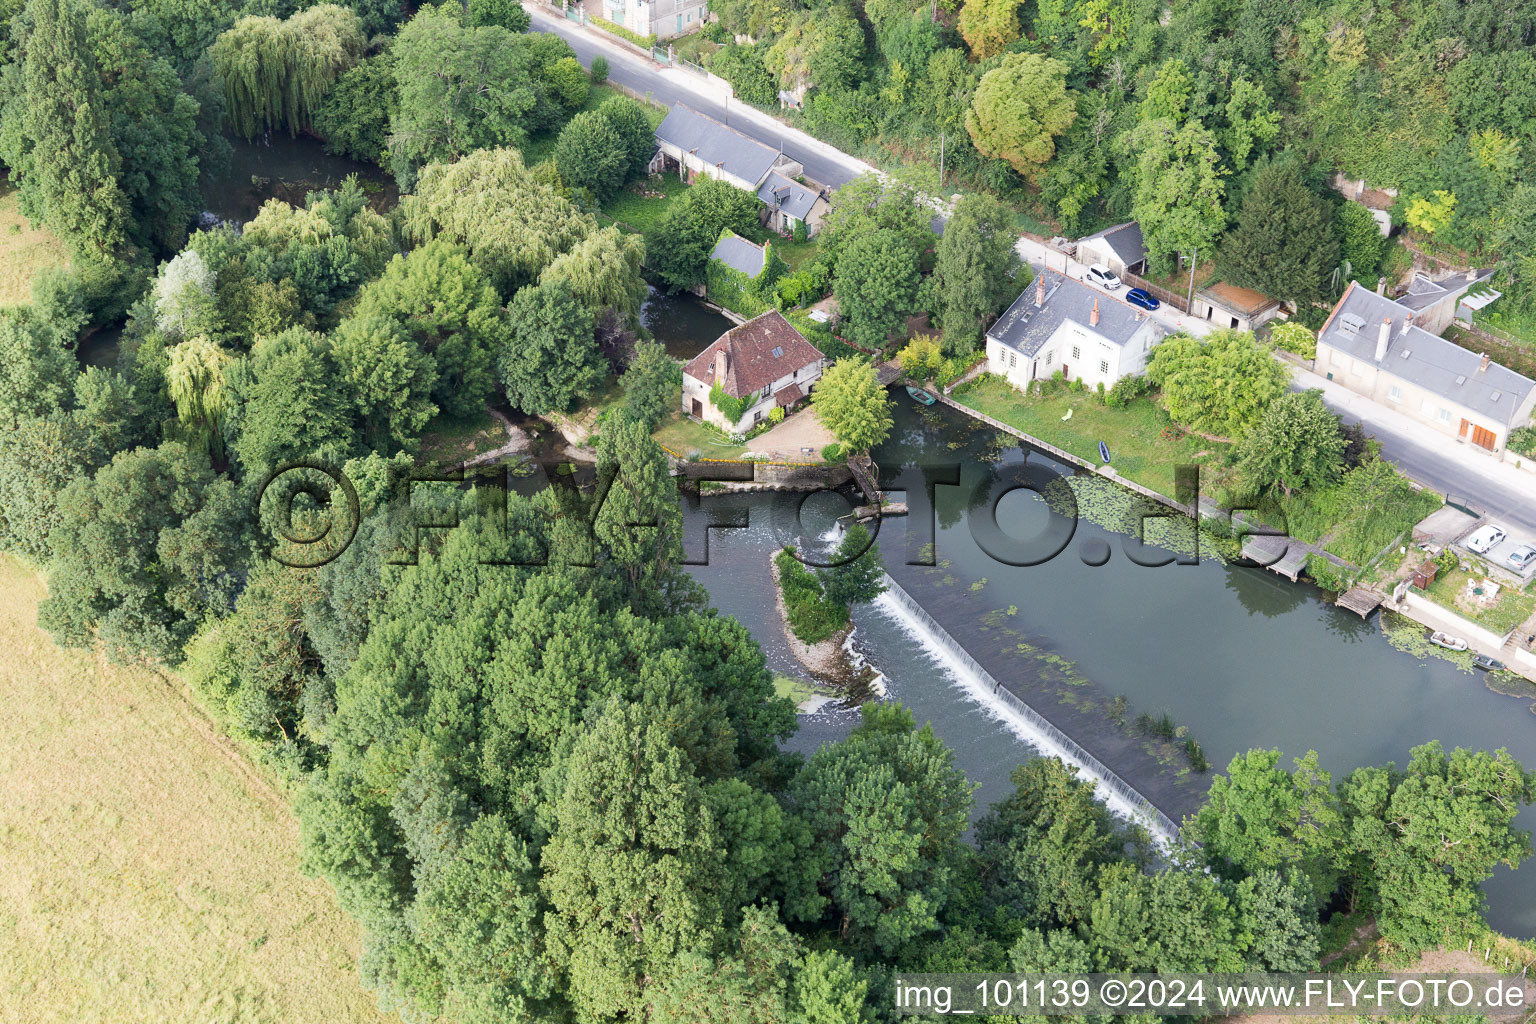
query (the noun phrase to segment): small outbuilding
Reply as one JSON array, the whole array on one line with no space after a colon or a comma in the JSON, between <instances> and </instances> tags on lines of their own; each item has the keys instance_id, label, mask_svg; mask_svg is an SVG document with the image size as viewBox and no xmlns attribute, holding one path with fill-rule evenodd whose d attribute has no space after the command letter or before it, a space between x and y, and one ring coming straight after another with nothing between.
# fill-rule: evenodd
<instances>
[{"instance_id":1,"label":"small outbuilding","mask_svg":"<svg viewBox=\"0 0 1536 1024\"><path fill-rule=\"evenodd\" d=\"M1221 282L1196 290L1190 311L1191 316L1206 320L1218 327L1251 330L1279 316L1281 312L1281 302L1255 290Z\"/></svg>"}]
</instances>

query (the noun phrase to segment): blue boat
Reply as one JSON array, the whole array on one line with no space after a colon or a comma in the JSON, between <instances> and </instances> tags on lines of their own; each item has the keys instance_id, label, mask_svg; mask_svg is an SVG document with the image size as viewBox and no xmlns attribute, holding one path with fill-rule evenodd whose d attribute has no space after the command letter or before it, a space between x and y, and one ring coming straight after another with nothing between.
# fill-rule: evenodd
<instances>
[{"instance_id":1,"label":"blue boat","mask_svg":"<svg viewBox=\"0 0 1536 1024\"><path fill-rule=\"evenodd\" d=\"M934 397L922 389L911 386L907 386L905 390L911 398L925 406L931 406L935 404L936 400Z\"/></svg>"},{"instance_id":2,"label":"blue boat","mask_svg":"<svg viewBox=\"0 0 1536 1024\"><path fill-rule=\"evenodd\" d=\"M1099 448L1099 452L1104 463L1108 464L1111 460L1110 452L1105 443L1101 441L1098 446Z\"/></svg>"}]
</instances>

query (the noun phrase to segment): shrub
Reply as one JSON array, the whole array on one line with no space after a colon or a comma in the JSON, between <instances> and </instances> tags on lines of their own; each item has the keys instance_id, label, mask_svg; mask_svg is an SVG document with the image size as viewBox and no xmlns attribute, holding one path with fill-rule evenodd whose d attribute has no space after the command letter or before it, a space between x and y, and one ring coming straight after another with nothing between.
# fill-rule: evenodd
<instances>
[{"instance_id":1,"label":"shrub","mask_svg":"<svg viewBox=\"0 0 1536 1024\"><path fill-rule=\"evenodd\" d=\"M651 35L641 35L620 25L596 16L588 15L586 21L611 34L618 36L646 49L653 48L657 37Z\"/></svg>"},{"instance_id":2,"label":"shrub","mask_svg":"<svg viewBox=\"0 0 1536 1024\"><path fill-rule=\"evenodd\" d=\"M1119 408L1129 404L1136 399L1149 395L1153 389L1152 383L1144 376L1126 376L1117 381L1110 389L1105 397L1105 404L1112 408Z\"/></svg>"},{"instance_id":3,"label":"shrub","mask_svg":"<svg viewBox=\"0 0 1536 1024\"><path fill-rule=\"evenodd\" d=\"M1309 553L1306 560L1306 572L1320 588L1335 593L1342 593L1347 587L1347 580L1343 572L1328 559L1315 553Z\"/></svg>"},{"instance_id":4,"label":"shrub","mask_svg":"<svg viewBox=\"0 0 1536 1024\"><path fill-rule=\"evenodd\" d=\"M947 386L965 374L973 366L974 356L952 356L945 359L939 369L936 379L941 386Z\"/></svg>"},{"instance_id":5,"label":"shrub","mask_svg":"<svg viewBox=\"0 0 1536 1024\"><path fill-rule=\"evenodd\" d=\"M803 642L813 644L827 639L846 626L848 619L848 609L826 597L821 582L814 573L796 559L793 548L786 548L774 556L779 575L779 584L783 597L791 631Z\"/></svg>"},{"instance_id":6,"label":"shrub","mask_svg":"<svg viewBox=\"0 0 1536 1024\"><path fill-rule=\"evenodd\" d=\"M824 446L821 451L821 455L824 461L833 464L843 464L846 460L846 456L840 443L834 441Z\"/></svg>"},{"instance_id":7,"label":"shrub","mask_svg":"<svg viewBox=\"0 0 1536 1024\"><path fill-rule=\"evenodd\" d=\"M785 410L783 406L775 406L769 413L768 421L772 424L777 424L782 422L785 418Z\"/></svg>"},{"instance_id":8,"label":"shrub","mask_svg":"<svg viewBox=\"0 0 1536 1024\"><path fill-rule=\"evenodd\" d=\"M726 393L720 383L716 381L711 388L709 395L711 404L722 413L726 420L733 424L740 420L748 406L748 400L744 398L734 398Z\"/></svg>"},{"instance_id":9,"label":"shrub","mask_svg":"<svg viewBox=\"0 0 1536 1024\"><path fill-rule=\"evenodd\" d=\"M792 236L794 241L798 243L805 243L808 239L808 230L804 222L797 220L794 224L792 230Z\"/></svg>"},{"instance_id":10,"label":"shrub","mask_svg":"<svg viewBox=\"0 0 1536 1024\"><path fill-rule=\"evenodd\" d=\"M1300 323L1287 321L1273 325L1269 336L1276 346L1284 350L1298 355L1305 359L1316 359L1316 338L1312 331Z\"/></svg>"},{"instance_id":11,"label":"shrub","mask_svg":"<svg viewBox=\"0 0 1536 1024\"><path fill-rule=\"evenodd\" d=\"M935 375L942 363L941 351L937 342L929 337L916 337L899 351L898 358L902 370L905 375L916 380L923 380Z\"/></svg>"},{"instance_id":12,"label":"shrub","mask_svg":"<svg viewBox=\"0 0 1536 1024\"><path fill-rule=\"evenodd\" d=\"M1507 449L1518 454L1529 456L1536 456L1536 427L1526 426L1513 429L1508 436Z\"/></svg>"},{"instance_id":13,"label":"shrub","mask_svg":"<svg viewBox=\"0 0 1536 1024\"><path fill-rule=\"evenodd\" d=\"M609 64L605 57L600 54L593 57L590 69L590 77L593 85L601 85L606 81L609 73Z\"/></svg>"}]
</instances>

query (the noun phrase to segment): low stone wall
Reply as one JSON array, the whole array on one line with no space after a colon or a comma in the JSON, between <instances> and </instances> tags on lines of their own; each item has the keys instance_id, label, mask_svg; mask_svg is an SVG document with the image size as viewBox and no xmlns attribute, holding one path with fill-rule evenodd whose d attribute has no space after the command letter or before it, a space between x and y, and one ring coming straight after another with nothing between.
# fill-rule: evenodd
<instances>
[{"instance_id":1,"label":"low stone wall","mask_svg":"<svg viewBox=\"0 0 1536 1024\"><path fill-rule=\"evenodd\" d=\"M689 481L710 480L722 481L724 491L767 490L804 491L831 490L844 486L852 480L851 472L846 465L789 465L760 462L733 461L695 462L676 460L676 471Z\"/></svg>"},{"instance_id":2,"label":"low stone wall","mask_svg":"<svg viewBox=\"0 0 1536 1024\"><path fill-rule=\"evenodd\" d=\"M1396 609L1423 624L1465 639L1480 653L1496 656L1504 644L1508 634L1498 634L1434 602L1410 589Z\"/></svg>"}]
</instances>

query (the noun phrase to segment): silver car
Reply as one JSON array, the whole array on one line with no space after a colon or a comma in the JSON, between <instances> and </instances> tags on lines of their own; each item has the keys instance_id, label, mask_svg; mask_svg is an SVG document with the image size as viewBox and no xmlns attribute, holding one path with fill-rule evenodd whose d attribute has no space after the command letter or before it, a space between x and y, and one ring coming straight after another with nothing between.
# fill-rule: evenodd
<instances>
[{"instance_id":1,"label":"silver car","mask_svg":"<svg viewBox=\"0 0 1536 1024\"><path fill-rule=\"evenodd\" d=\"M1478 554L1484 554L1506 537L1506 532L1500 527L1493 525L1486 525L1477 529L1462 542L1464 547L1468 550Z\"/></svg>"},{"instance_id":2,"label":"silver car","mask_svg":"<svg viewBox=\"0 0 1536 1024\"><path fill-rule=\"evenodd\" d=\"M1505 561L1508 566L1518 572L1522 572L1536 560L1536 548L1528 544L1522 544L1506 555Z\"/></svg>"}]
</instances>

